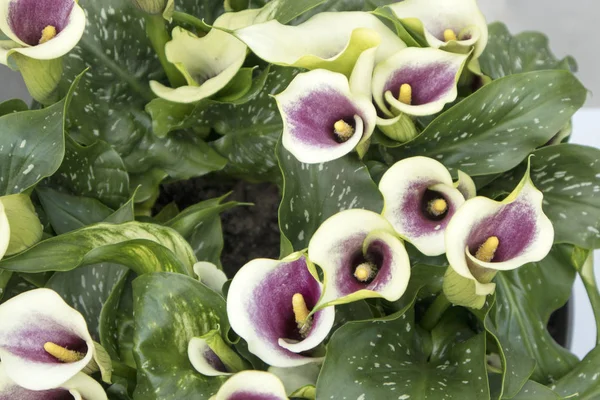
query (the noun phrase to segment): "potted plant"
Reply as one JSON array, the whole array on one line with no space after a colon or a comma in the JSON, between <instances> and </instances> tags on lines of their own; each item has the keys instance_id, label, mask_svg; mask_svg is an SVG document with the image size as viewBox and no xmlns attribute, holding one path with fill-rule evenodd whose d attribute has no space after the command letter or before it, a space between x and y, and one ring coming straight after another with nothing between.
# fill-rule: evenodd
<instances>
[{"instance_id":1,"label":"potted plant","mask_svg":"<svg viewBox=\"0 0 600 400\"><path fill-rule=\"evenodd\" d=\"M407 0L403 1L247 0L4 0L0 9L0 62L20 71L35 103L12 100L0 103L0 399L360 399L595 399L600 392L598 347L580 361L549 334L549 316L567 303L576 274L582 277L598 322L600 299L593 272L592 250L600 246L600 150L568 143L572 116L583 104L588 93L573 74L577 66L571 58L556 60L541 33L510 34L502 23L488 25L474 0Z\"/></svg>"}]
</instances>

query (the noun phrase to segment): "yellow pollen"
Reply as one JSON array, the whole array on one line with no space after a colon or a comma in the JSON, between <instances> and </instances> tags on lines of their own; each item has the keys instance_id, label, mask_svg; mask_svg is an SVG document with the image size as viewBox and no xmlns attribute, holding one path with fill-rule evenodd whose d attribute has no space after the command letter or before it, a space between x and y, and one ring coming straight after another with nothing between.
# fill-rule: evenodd
<instances>
[{"instance_id":1,"label":"yellow pollen","mask_svg":"<svg viewBox=\"0 0 600 400\"><path fill-rule=\"evenodd\" d=\"M335 135L339 138L340 141L344 142L350 139L354 134L354 128L349 124L343 120L338 120L334 125L334 131Z\"/></svg>"},{"instance_id":2,"label":"yellow pollen","mask_svg":"<svg viewBox=\"0 0 600 400\"><path fill-rule=\"evenodd\" d=\"M410 84L405 83L400 86L399 94L398 98L400 102L409 105L413 104L412 103L412 88Z\"/></svg>"},{"instance_id":3,"label":"yellow pollen","mask_svg":"<svg viewBox=\"0 0 600 400\"><path fill-rule=\"evenodd\" d=\"M364 262L357 266L354 273L355 278L359 280L361 282L366 282L373 277L374 273L374 267L371 263L367 262Z\"/></svg>"},{"instance_id":4,"label":"yellow pollen","mask_svg":"<svg viewBox=\"0 0 600 400\"><path fill-rule=\"evenodd\" d=\"M51 342L46 342L44 345L44 349L47 353L64 363L73 363L82 360L86 355L76 351L70 350Z\"/></svg>"},{"instance_id":5,"label":"yellow pollen","mask_svg":"<svg viewBox=\"0 0 600 400\"><path fill-rule=\"evenodd\" d=\"M445 43L446 42L452 41L456 41L457 40L457 36L455 32L451 29L446 29L443 34Z\"/></svg>"},{"instance_id":6,"label":"yellow pollen","mask_svg":"<svg viewBox=\"0 0 600 400\"><path fill-rule=\"evenodd\" d=\"M302 337L305 337L310 330L312 323L312 319L313 318L309 317L310 311L309 311L304 298L302 294L297 293L292 296L292 306L299 332Z\"/></svg>"},{"instance_id":7,"label":"yellow pollen","mask_svg":"<svg viewBox=\"0 0 600 400\"><path fill-rule=\"evenodd\" d=\"M447 203L444 199L440 198L439 199L435 199L429 202L428 210L430 214L436 217L440 216L441 215L446 212L448 208Z\"/></svg>"},{"instance_id":8,"label":"yellow pollen","mask_svg":"<svg viewBox=\"0 0 600 400\"><path fill-rule=\"evenodd\" d=\"M57 35L57 31L55 27L51 25L48 25L42 30L42 34L38 44L42 44L52 39Z\"/></svg>"},{"instance_id":9,"label":"yellow pollen","mask_svg":"<svg viewBox=\"0 0 600 400\"><path fill-rule=\"evenodd\" d=\"M479 260L485 262L490 262L492 261L497 250L499 245L499 239L495 236L491 236L480 246L476 253L475 257Z\"/></svg>"}]
</instances>

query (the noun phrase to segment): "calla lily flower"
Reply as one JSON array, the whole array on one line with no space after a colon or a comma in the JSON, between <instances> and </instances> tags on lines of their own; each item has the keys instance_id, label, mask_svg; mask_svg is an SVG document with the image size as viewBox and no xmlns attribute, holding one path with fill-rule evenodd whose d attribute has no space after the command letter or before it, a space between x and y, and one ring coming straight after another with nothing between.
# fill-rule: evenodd
<instances>
[{"instance_id":1,"label":"calla lily flower","mask_svg":"<svg viewBox=\"0 0 600 400\"><path fill-rule=\"evenodd\" d=\"M75 0L0 0L0 30L11 40L0 42L0 63L7 65L10 53L17 52L33 59L45 60L56 59L66 54L77 45L84 32L86 20L85 13Z\"/></svg>"},{"instance_id":2,"label":"calla lily flower","mask_svg":"<svg viewBox=\"0 0 600 400\"><path fill-rule=\"evenodd\" d=\"M348 80L345 75L325 70L315 70L297 75L285 91L275 96L283 121L282 145L300 161L306 163L321 163L339 158L350 152L360 144L366 142L372 134L375 127L376 111L369 97L351 92Z\"/></svg>"},{"instance_id":3,"label":"calla lily flower","mask_svg":"<svg viewBox=\"0 0 600 400\"><path fill-rule=\"evenodd\" d=\"M227 280L227 277L223 271L218 268L215 264L205 261L201 261L194 264L193 269L194 272L198 277L201 283L218 293L222 293L223 286Z\"/></svg>"},{"instance_id":4,"label":"calla lily flower","mask_svg":"<svg viewBox=\"0 0 600 400\"><path fill-rule=\"evenodd\" d=\"M383 176L379 185L379 189L384 198L384 208L383 215L391 224L398 234L414 245L422 253L429 256L441 255L445 252L444 233L452 217L465 201L464 197L459 190L455 187L450 173L441 163L433 159L418 156L402 160L393 165Z\"/></svg>"},{"instance_id":5,"label":"calla lily flower","mask_svg":"<svg viewBox=\"0 0 600 400\"><path fill-rule=\"evenodd\" d=\"M351 209L336 214L325 221L317 230L311 239L308 249L309 258L323 270L325 291L319 302L318 308L336 304L342 304L366 298L383 298L389 301L396 301L404 294L410 277L410 262L402 241L396 236L392 226L380 215L370 211L359 209Z\"/></svg>"},{"instance_id":6,"label":"calla lily flower","mask_svg":"<svg viewBox=\"0 0 600 400\"><path fill-rule=\"evenodd\" d=\"M180 27L175 27L172 33L172 41L168 42L165 48L165 53L168 61L174 64L186 79L188 85L177 88L170 88L156 81L151 81L150 86L154 93L161 98L178 103L193 103L214 95L228 84L235 76L243 65L247 52L247 46L232 35L222 30L213 28L205 37L198 37L192 33ZM220 17L215 22L214 27L221 27L225 22L229 21L231 17Z\"/></svg>"},{"instance_id":7,"label":"calla lily flower","mask_svg":"<svg viewBox=\"0 0 600 400\"><path fill-rule=\"evenodd\" d=\"M455 186L462 195L467 200L476 196L476 186L472 178L467 174L460 170L458 170L458 180L459 181L455 182Z\"/></svg>"},{"instance_id":8,"label":"calla lily flower","mask_svg":"<svg viewBox=\"0 0 600 400\"><path fill-rule=\"evenodd\" d=\"M307 21L297 26L286 26L275 20L249 26L234 33L240 39L259 57L274 64L312 69L322 68L349 75L358 57L367 49L377 47L376 63L407 47L401 39L375 16L364 12L325 12L316 15Z\"/></svg>"},{"instance_id":9,"label":"calla lily flower","mask_svg":"<svg viewBox=\"0 0 600 400\"><path fill-rule=\"evenodd\" d=\"M29 390L47 390L59 387L85 368L93 358L94 344L87 328L86 322L81 314L67 305L57 293L51 290L42 288L23 293L0 305L0 358L9 378L18 385Z\"/></svg>"},{"instance_id":10,"label":"calla lily flower","mask_svg":"<svg viewBox=\"0 0 600 400\"><path fill-rule=\"evenodd\" d=\"M418 32L422 33L430 47L467 52L474 47L474 58L478 58L483 52L488 42L488 30L485 18L479 9L476 0L406 0L388 6L402 22Z\"/></svg>"},{"instance_id":11,"label":"calla lily flower","mask_svg":"<svg viewBox=\"0 0 600 400\"><path fill-rule=\"evenodd\" d=\"M288 400L284 386L277 376L267 372L259 371L244 371L235 375L225 382L219 390L217 394L210 399L212 400Z\"/></svg>"},{"instance_id":12,"label":"calla lily flower","mask_svg":"<svg viewBox=\"0 0 600 400\"><path fill-rule=\"evenodd\" d=\"M198 372L206 376L210 376L231 375L236 372L246 369L246 365L242 360L225 342L221 336L219 330L213 330L202 336L192 338L188 345L188 356L191 363Z\"/></svg>"},{"instance_id":13,"label":"calla lily flower","mask_svg":"<svg viewBox=\"0 0 600 400\"><path fill-rule=\"evenodd\" d=\"M308 258L299 253L295 253L282 260L256 259L243 266L234 278L228 291L227 310L232 329L248 343L248 350L272 366L289 367L307 364L322 359L300 354L315 348L326 338L334 323L334 308L312 312L322 293L322 285L310 274Z\"/></svg>"},{"instance_id":14,"label":"calla lily flower","mask_svg":"<svg viewBox=\"0 0 600 400\"><path fill-rule=\"evenodd\" d=\"M382 114L390 118L402 113L412 116L425 116L432 115L442 110L444 106L457 98L457 83L468 55L448 53L441 50L429 48L408 48L395 54L375 67L372 86L373 90L373 97Z\"/></svg>"},{"instance_id":15,"label":"calla lily flower","mask_svg":"<svg viewBox=\"0 0 600 400\"><path fill-rule=\"evenodd\" d=\"M447 258L452 269L460 276L475 281L475 291L477 295L486 295L494 292L495 286L490 282L497 271L516 269L524 264L541 260L548 254L553 243L554 231L551 221L543 212L542 207L543 194L534 186L527 171L521 182L507 198L499 202L483 197L476 197L466 201L454 215L447 227L445 237Z\"/></svg>"},{"instance_id":16,"label":"calla lily flower","mask_svg":"<svg viewBox=\"0 0 600 400\"><path fill-rule=\"evenodd\" d=\"M19 386L8 377L4 368L0 364L0 399L5 400L102 400L106 400L107 396L101 385L92 378L83 373L78 373L66 382L52 389L36 391L29 390Z\"/></svg>"}]
</instances>

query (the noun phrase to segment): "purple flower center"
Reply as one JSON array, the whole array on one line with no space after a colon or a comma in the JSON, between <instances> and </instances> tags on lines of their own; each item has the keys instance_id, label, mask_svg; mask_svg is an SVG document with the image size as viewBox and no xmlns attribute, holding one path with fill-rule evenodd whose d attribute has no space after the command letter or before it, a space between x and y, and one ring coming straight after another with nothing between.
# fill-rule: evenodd
<instances>
[{"instance_id":1,"label":"purple flower center","mask_svg":"<svg viewBox=\"0 0 600 400\"><path fill-rule=\"evenodd\" d=\"M228 400L280 400L280 397L273 395L269 394L253 393L245 391L243 392L238 392L233 394L226 399Z\"/></svg>"},{"instance_id":2,"label":"purple flower center","mask_svg":"<svg viewBox=\"0 0 600 400\"><path fill-rule=\"evenodd\" d=\"M395 98L399 98L400 88L403 84L410 84L412 91L411 105L417 106L435 102L454 87L456 70L450 64L439 62L425 65L408 65L400 68L393 73L384 86L384 93L390 91Z\"/></svg>"},{"instance_id":3,"label":"purple flower center","mask_svg":"<svg viewBox=\"0 0 600 400\"><path fill-rule=\"evenodd\" d=\"M73 400L74 396L67 390L63 389L54 389L42 391L31 391L20 387L16 385L7 388L5 387L0 395L0 400L64 400Z\"/></svg>"},{"instance_id":4,"label":"purple flower center","mask_svg":"<svg viewBox=\"0 0 600 400\"><path fill-rule=\"evenodd\" d=\"M9 4L8 17L9 26L18 38L28 45L34 46L38 44L42 36L42 31L48 26L53 26L58 34L67 26L70 14L74 4L74 0L14 0Z\"/></svg>"},{"instance_id":5,"label":"purple flower center","mask_svg":"<svg viewBox=\"0 0 600 400\"><path fill-rule=\"evenodd\" d=\"M422 181L411 184L406 191L401 207L399 207L397 212L405 216L410 216L410 218L406 218L405 225L406 233L415 236L422 236L430 234L441 229L445 229L450 219L456 210L455 206L439 192L430 190L427 188L440 182L434 181ZM437 216L433 215L429 209L431 202L437 199L441 199L446 202L447 210Z\"/></svg>"},{"instance_id":6,"label":"purple flower center","mask_svg":"<svg viewBox=\"0 0 600 400\"><path fill-rule=\"evenodd\" d=\"M227 368L219 357L211 349L207 347L204 352L203 355L208 364L216 370L220 372L229 372Z\"/></svg>"}]
</instances>

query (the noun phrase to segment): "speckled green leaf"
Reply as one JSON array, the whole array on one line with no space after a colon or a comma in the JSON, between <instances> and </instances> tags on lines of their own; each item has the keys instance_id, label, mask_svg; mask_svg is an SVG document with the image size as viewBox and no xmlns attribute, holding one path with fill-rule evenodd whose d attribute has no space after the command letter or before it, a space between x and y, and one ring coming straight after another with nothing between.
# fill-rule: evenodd
<instances>
[{"instance_id":1,"label":"speckled green leaf","mask_svg":"<svg viewBox=\"0 0 600 400\"><path fill-rule=\"evenodd\" d=\"M175 231L169 228L151 224L135 222L129 222L120 225L108 224L98 224L45 240L16 256L4 259L0 263L0 268L15 271L31 273L50 271L68 271L81 266L106 262L112 262L127 266L139 274L157 271L172 271L191 275L191 269L196 259L188 243Z\"/></svg>"},{"instance_id":2,"label":"speckled green leaf","mask_svg":"<svg viewBox=\"0 0 600 400\"><path fill-rule=\"evenodd\" d=\"M428 334L414 324L414 312L411 308L407 313L391 321L350 322L336 332L328 345L326 358L317 385L318 398L329 399L425 399L435 400L440 399L475 400L488 398L489 394L485 363L485 334L458 337L439 348L438 352L430 353L431 346Z\"/></svg>"},{"instance_id":3,"label":"speckled green leaf","mask_svg":"<svg viewBox=\"0 0 600 400\"><path fill-rule=\"evenodd\" d=\"M539 262L528 264L516 270L499 272L495 280L497 286L495 312L491 314L492 322L496 329L497 336L505 353L515 353L526 354L537 363L532 376L533 380L543 383L547 383L560 378L570 371L577 362L577 358L566 349L557 344L547 330L547 324L551 314L565 304L570 297L575 275L575 268L571 265L572 261L573 247L566 245L556 245L545 259ZM514 371L507 371L508 375Z\"/></svg>"},{"instance_id":4,"label":"speckled green leaf","mask_svg":"<svg viewBox=\"0 0 600 400\"><path fill-rule=\"evenodd\" d=\"M27 105L23 100L19 99L10 99L12 100L7 100L1 103L0 104L0 116L16 112L26 111L29 109Z\"/></svg>"},{"instance_id":5,"label":"speckled green leaf","mask_svg":"<svg viewBox=\"0 0 600 400\"><path fill-rule=\"evenodd\" d=\"M512 400L558 400L563 399L558 394L547 387L538 383L534 381L527 381L518 394L514 397L512 397Z\"/></svg>"},{"instance_id":6,"label":"speckled green leaf","mask_svg":"<svg viewBox=\"0 0 600 400\"><path fill-rule=\"evenodd\" d=\"M555 243L571 243L584 248L600 248L600 150L595 148L571 144L561 144L542 148L533 152L531 160L531 177L536 187L544 193L544 212L552 220L555 231ZM522 164L518 169L511 171L495 181L485 194L495 196L510 193L522 176L526 166Z\"/></svg>"},{"instance_id":7,"label":"speckled green leaf","mask_svg":"<svg viewBox=\"0 0 600 400\"><path fill-rule=\"evenodd\" d=\"M396 159L419 155L435 158L455 173L458 168L472 176L487 175L507 171L518 165L531 151L547 142L568 122L571 117L585 102L587 91L571 73L564 71L541 71L514 75L497 80L485 86L438 117L418 136L412 141L403 146L389 150Z\"/></svg>"},{"instance_id":8,"label":"speckled green leaf","mask_svg":"<svg viewBox=\"0 0 600 400\"><path fill-rule=\"evenodd\" d=\"M489 25L489 39L485 50L479 59L482 72L494 79L518 73L531 71L555 69L576 70L575 60L569 56L561 60L557 59L550 50L547 36L537 32L523 32L513 37L504 23L496 22Z\"/></svg>"},{"instance_id":9,"label":"speckled green leaf","mask_svg":"<svg viewBox=\"0 0 600 400\"><path fill-rule=\"evenodd\" d=\"M293 68L273 67L261 92L252 100L242 105L224 105L211 109L210 114L205 117L222 137L212 143L213 147L229 161L224 171L236 177L253 181L275 181L280 177L275 152L276 143L283 129L282 122L274 99L270 96L282 92L288 84L299 71Z\"/></svg>"},{"instance_id":10,"label":"speckled green leaf","mask_svg":"<svg viewBox=\"0 0 600 400\"><path fill-rule=\"evenodd\" d=\"M294 20L293 23L295 25L303 22L315 15L322 12L345 11L372 11L379 7L396 2L396 0L328 0L323 3L303 14Z\"/></svg>"},{"instance_id":11,"label":"speckled green leaf","mask_svg":"<svg viewBox=\"0 0 600 400\"><path fill-rule=\"evenodd\" d=\"M133 283L135 326L134 341L136 362L138 367L138 382L133 399L145 400L194 399L209 399L218 389L227 377L206 377L195 371L188 358L187 351L190 338L201 336L214 329L220 329L221 335L226 338L229 328L225 302L223 298L194 279L183 275L166 273L154 273L137 278Z\"/></svg>"},{"instance_id":12,"label":"speckled green leaf","mask_svg":"<svg viewBox=\"0 0 600 400\"><path fill-rule=\"evenodd\" d=\"M95 198L110 207L117 208L129 198L129 178L121 157L110 145L102 141L97 141L89 146L83 147L67 136L65 156L63 162L58 170L50 179L51 184L68 190L71 194Z\"/></svg>"},{"instance_id":13,"label":"speckled green leaf","mask_svg":"<svg viewBox=\"0 0 600 400\"><path fill-rule=\"evenodd\" d=\"M261 17L267 20L275 19L283 24L287 24L288 22L314 8L320 4L324 3L327 0L271 0L263 9Z\"/></svg>"},{"instance_id":14,"label":"speckled green leaf","mask_svg":"<svg viewBox=\"0 0 600 400\"><path fill-rule=\"evenodd\" d=\"M318 164L307 164L301 163L279 143L277 147L277 154L284 181L283 196L279 210L279 223L281 231L291 243L294 250L300 250L306 248L313 234L323 221L342 210L360 208L380 213L383 208L383 199L377 187L370 177L367 167L360 161L354 152L339 159L330 162Z\"/></svg>"},{"instance_id":15,"label":"speckled green leaf","mask_svg":"<svg viewBox=\"0 0 600 400\"><path fill-rule=\"evenodd\" d=\"M571 398L579 400L594 400L600 398L600 347L596 347L572 370L562 378L549 387L564 398Z\"/></svg>"},{"instance_id":16,"label":"speckled green leaf","mask_svg":"<svg viewBox=\"0 0 600 400\"><path fill-rule=\"evenodd\" d=\"M41 110L34 110L8 114L0 117L0 129L2 141L0 145L0 195L16 194L26 190L34 185L44 178L51 175L59 168L65 153L65 142L64 135L65 113L69 106L72 92L78 82L78 76L72 85L65 89L65 98L51 106Z\"/></svg>"}]
</instances>

